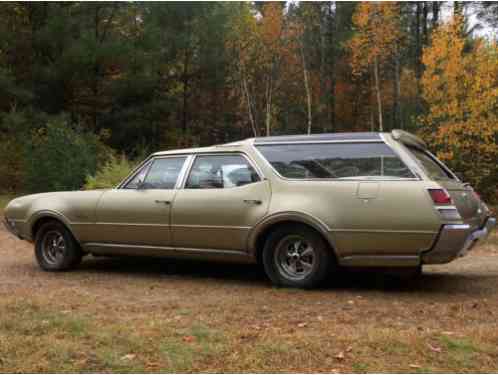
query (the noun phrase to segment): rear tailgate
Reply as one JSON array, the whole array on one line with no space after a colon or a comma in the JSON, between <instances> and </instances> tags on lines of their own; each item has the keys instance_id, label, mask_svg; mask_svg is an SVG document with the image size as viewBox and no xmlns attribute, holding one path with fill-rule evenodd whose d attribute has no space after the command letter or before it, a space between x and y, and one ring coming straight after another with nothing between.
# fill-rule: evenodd
<instances>
[{"instance_id":1,"label":"rear tailgate","mask_svg":"<svg viewBox=\"0 0 498 375\"><path fill-rule=\"evenodd\" d=\"M451 197L454 205L455 205L462 219L473 227L479 227L484 221L486 216L486 212L479 198L475 193L471 186L455 180L439 180L438 183L447 190Z\"/></svg>"}]
</instances>

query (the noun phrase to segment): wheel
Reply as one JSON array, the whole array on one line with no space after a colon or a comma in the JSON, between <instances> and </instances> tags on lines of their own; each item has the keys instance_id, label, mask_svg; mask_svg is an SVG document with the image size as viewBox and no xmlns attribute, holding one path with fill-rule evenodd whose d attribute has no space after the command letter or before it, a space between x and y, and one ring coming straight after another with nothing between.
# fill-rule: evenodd
<instances>
[{"instance_id":1,"label":"wheel","mask_svg":"<svg viewBox=\"0 0 498 375\"><path fill-rule=\"evenodd\" d=\"M35 254L38 264L43 270L50 271L62 271L71 269L77 266L81 261L82 257L82 253L78 244L72 235L64 225L56 221L51 221L42 225L36 234L35 241Z\"/></svg>"},{"instance_id":2,"label":"wheel","mask_svg":"<svg viewBox=\"0 0 498 375\"><path fill-rule=\"evenodd\" d=\"M262 259L266 273L271 280L275 285L300 288L310 288L318 286L325 278L335 263L333 255L328 245L320 235L312 229L303 225L294 224L292 225L288 224L280 227L270 234L264 246Z\"/></svg>"}]
</instances>

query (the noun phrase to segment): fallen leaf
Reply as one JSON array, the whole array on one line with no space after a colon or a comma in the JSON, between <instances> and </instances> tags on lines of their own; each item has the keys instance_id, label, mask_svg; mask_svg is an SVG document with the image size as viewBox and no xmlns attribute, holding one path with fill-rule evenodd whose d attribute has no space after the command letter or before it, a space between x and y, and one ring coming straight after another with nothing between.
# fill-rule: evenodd
<instances>
[{"instance_id":1,"label":"fallen leaf","mask_svg":"<svg viewBox=\"0 0 498 375\"><path fill-rule=\"evenodd\" d=\"M188 342L189 342L189 343L194 341L195 339L195 337L190 335L186 336L184 336L183 339L183 341Z\"/></svg>"},{"instance_id":2,"label":"fallen leaf","mask_svg":"<svg viewBox=\"0 0 498 375\"><path fill-rule=\"evenodd\" d=\"M442 349L440 347L434 346L430 344L428 344L429 349L435 352L440 353L442 352Z\"/></svg>"},{"instance_id":3,"label":"fallen leaf","mask_svg":"<svg viewBox=\"0 0 498 375\"><path fill-rule=\"evenodd\" d=\"M122 355L121 360L132 360L137 356L134 354L128 354L123 356Z\"/></svg>"},{"instance_id":4,"label":"fallen leaf","mask_svg":"<svg viewBox=\"0 0 498 375\"><path fill-rule=\"evenodd\" d=\"M348 353L352 351L353 349L353 347L352 346L348 346L346 350L347 353L348 351Z\"/></svg>"},{"instance_id":5,"label":"fallen leaf","mask_svg":"<svg viewBox=\"0 0 498 375\"><path fill-rule=\"evenodd\" d=\"M418 368L416 369L421 368L421 366L416 364L410 364L409 367L414 368Z\"/></svg>"},{"instance_id":6,"label":"fallen leaf","mask_svg":"<svg viewBox=\"0 0 498 375\"><path fill-rule=\"evenodd\" d=\"M318 316L317 319L319 321L323 321L323 316Z\"/></svg>"},{"instance_id":7,"label":"fallen leaf","mask_svg":"<svg viewBox=\"0 0 498 375\"><path fill-rule=\"evenodd\" d=\"M342 351L338 353L335 357L335 358L339 360L343 360L345 356L344 357L344 352Z\"/></svg>"},{"instance_id":8,"label":"fallen leaf","mask_svg":"<svg viewBox=\"0 0 498 375\"><path fill-rule=\"evenodd\" d=\"M307 323L305 322L300 322L302 323L298 323L297 327L302 328L306 327L307 325Z\"/></svg>"},{"instance_id":9,"label":"fallen leaf","mask_svg":"<svg viewBox=\"0 0 498 375\"><path fill-rule=\"evenodd\" d=\"M447 335L451 335L449 336L454 335L454 332L450 331L449 331L443 331L442 334Z\"/></svg>"}]
</instances>

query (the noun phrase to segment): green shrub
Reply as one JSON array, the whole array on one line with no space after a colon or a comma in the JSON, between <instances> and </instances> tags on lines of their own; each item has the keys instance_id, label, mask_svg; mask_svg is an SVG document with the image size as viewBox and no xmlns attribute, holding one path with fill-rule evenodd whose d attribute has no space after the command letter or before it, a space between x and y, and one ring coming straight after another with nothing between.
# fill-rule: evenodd
<instances>
[{"instance_id":1,"label":"green shrub","mask_svg":"<svg viewBox=\"0 0 498 375\"><path fill-rule=\"evenodd\" d=\"M106 149L99 140L98 136L74 128L70 125L65 116L59 116L49 120L46 126L33 131L31 138L26 145L25 158L26 188L32 192L70 190L75 190L81 188L87 175L95 173L99 154Z\"/></svg>"},{"instance_id":2,"label":"green shrub","mask_svg":"<svg viewBox=\"0 0 498 375\"><path fill-rule=\"evenodd\" d=\"M98 170L95 176L87 175L84 187L86 189L102 189L115 187L120 182L128 175L135 165L136 164L129 161L124 154L120 157L118 157L111 155L108 160L100 170Z\"/></svg>"}]
</instances>

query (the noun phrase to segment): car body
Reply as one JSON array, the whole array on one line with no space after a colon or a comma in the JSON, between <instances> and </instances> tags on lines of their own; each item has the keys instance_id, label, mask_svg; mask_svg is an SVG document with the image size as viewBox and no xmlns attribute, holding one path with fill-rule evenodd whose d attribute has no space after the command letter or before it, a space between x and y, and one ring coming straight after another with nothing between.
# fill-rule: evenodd
<instances>
[{"instance_id":1,"label":"car body","mask_svg":"<svg viewBox=\"0 0 498 375\"><path fill-rule=\"evenodd\" d=\"M147 255L255 263L262 262L271 279L277 284L292 286L314 286L337 266L401 267L420 269L421 265L445 263L463 255L488 235L497 222L487 207L469 185L462 182L443 164L430 153L422 140L404 131L395 130L390 133L337 133L310 135L263 137L209 147L158 152L151 155L114 189L34 194L14 199L5 209L5 223L8 229L21 239L35 242L38 260L45 270L65 269L77 263L82 255ZM66 231L59 241L66 244L59 251L61 258L69 245L78 255L73 261L55 266L48 263L57 259L56 238L39 235L45 224L51 234Z\"/></svg>"}]
</instances>

